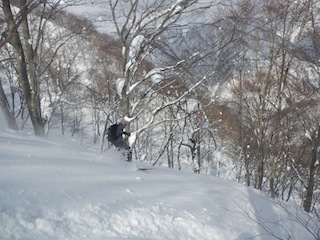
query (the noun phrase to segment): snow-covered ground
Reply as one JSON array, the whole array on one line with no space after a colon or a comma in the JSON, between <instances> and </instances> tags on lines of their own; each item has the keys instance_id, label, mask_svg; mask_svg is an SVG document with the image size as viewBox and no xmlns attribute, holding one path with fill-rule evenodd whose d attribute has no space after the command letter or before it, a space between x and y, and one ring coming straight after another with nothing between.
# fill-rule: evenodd
<instances>
[{"instance_id":1,"label":"snow-covered ground","mask_svg":"<svg viewBox=\"0 0 320 240\"><path fill-rule=\"evenodd\" d=\"M265 196L262 192L228 181L208 175L197 175L192 173L157 167L145 166L148 170L137 170L140 162L125 163L119 152L111 149L101 154L97 152L98 146L85 147L80 145L78 140L60 136L52 131L47 139L37 138L27 131L21 132L14 132L7 129L0 113L0 240L51 240L81 240L135 239L210 240L245 240L249 239L264 240L280 239L303 240L317 239L314 234L319 228L309 216L293 207L288 211L278 203ZM108 21L109 16L98 10L105 8L105 0L93 0L90 6L82 5L72 7L70 11L94 17L95 24L101 30L112 32L112 27Z\"/></svg>"},{"instance_id":2,"label":"snow-covered ground","mask_svg":"<svg viewBox=\"0 0 320 240\"><path fill-rule=\"evenodd\" d=\"M200 175L164 168L150 167L150 170L137 171L137 161L130 164L123 162L118 151L109 150L100 155L95 149L89 149L79 145L78 141L58 136L40 139L26 132L14 132L7 130L0 120L0 240L26 239L30 240L59 239L91 239L198 239L218 240L273 239L286 239L301 240L315 239L302 224L297 223L296 216L303 222L305 215L298 211L291 216L278 204L260 192L242 185L207 175ZM316 226L309 222L308 228L315 230Z\"/></svg>"}]
</instances>

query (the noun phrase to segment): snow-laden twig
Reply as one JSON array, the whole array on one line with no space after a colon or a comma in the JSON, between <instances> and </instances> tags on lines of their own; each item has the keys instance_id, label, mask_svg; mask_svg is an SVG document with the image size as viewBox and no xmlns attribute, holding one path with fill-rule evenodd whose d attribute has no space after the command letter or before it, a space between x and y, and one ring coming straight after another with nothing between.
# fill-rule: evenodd
<instances>
[{"instance_id":1,"label":"snow-laden twig","mask_svg":"<svg viewBox=\"0 0 320 240\"><path fill-rule=\"evenodd\" d=\"M129 94L134 91L137 87L143 83L155 74L157 74L156 73L161 75L162 73L176 69L186 62L194 59L200 56L201 52L196 52L192 54L192 55L185 59L183 59L179 61L172 65L164 67L158 68L154 68L149 71L142 79L136 82L129 87L129 91L125 94ZM158 82L155 82L155 84L158 84Z\"/></svg>"},{"instance_id":2,"label":"snow-laden twig","mask_svg":"<svg viewBox=\"0 0 320 240\"><path fill-rule=\"evenodd\" d=\"M151 127L156 117L161 111L170 106L174 105L179 102L189 94L193 91L206 80L208 75L213 73L211 71L207 71L209 72L200 80L196 83L190 88L186 91L179 97L178 98L164 104L153 110L151 114L152 114L148 122L142 127L135 132L139 133ZM172 119L171 120L172 122Z\"/></svg>"}]
</instances>

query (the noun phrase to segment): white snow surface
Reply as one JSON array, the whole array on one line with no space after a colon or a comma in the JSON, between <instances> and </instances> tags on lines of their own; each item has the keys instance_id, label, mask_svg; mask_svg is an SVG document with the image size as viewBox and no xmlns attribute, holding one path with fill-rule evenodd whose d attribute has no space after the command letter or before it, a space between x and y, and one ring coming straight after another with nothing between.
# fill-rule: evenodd
<instances>
[{"instance_id":1,"label":"white snow surface","mask_svg":"<svg viewBox=\"0 0 320 240\"><path fill-rule=\"evenodd\" d=\"M102 153L97 152L98 146L81 146L78 140L58 135L51 131L49 138L41 139L28 132L14 132L7 129L0 115L0 240L76 240L141 239L156 240L160 239L201 240L243 240L247 239L264 240L282 239L301 240L315 239L303 224L297 224L296 216L303 223L308 220L308 216L294 208L292 215L279 204L261 192L239 184L208 175L201 175L183 171L171 170L166 168L143 165L136 160L131 163L124 162L120 152L110 149ZM103 15L98 11L106 0L92 1L92 6L74 6L70 11L90 16L94 13L98 20ZM108 21L96 21L100 29L111 33L112 26ZM123 87L123 79L117 82L118 95ZM131 53L133 57L139 49L134 47ZM309 224L308 228L312 230L318 228ZM144 170L137 170L140 166ZM137 136L133 134L133 139Z\"/></svg>"},{"instance_id":2,"label":"white snow surface","mask_svg":"<svg viewBox=\"0 0 320 240\"><path fill-rule=\"evenodd\" d=\"M201 175L159 167L143 166L148 170L136 170L142 163L135 162L127 163L122 160L120 152L110 149L103 153L97 153L94 147L89 148L80 145L76 139L70 139L56 135L41 139L25 132L14 132L0 128L0 240L29 239L35 240L52 239L91 239L153 239L242 240L249 239L272 240L276 236L284 239L303 240L314 239L305 228L291 219L286 211L278 204L260 192L236 183L206 175ZM263 227L272 231L275 236L270 235L256 222L257 215L261 220ZM298 211L301 219L306 216Z\"/></svg>"}]
</instances>

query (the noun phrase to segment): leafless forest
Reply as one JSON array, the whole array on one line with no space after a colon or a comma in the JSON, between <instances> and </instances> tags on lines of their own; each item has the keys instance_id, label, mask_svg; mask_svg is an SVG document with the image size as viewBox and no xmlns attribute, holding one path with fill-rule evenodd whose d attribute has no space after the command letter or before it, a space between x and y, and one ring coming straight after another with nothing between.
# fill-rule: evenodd
<instances>
[{"instance_id":1,"label":"leafless forest","mask_svg":"<svg viewBox=\"0 0 320 240\"><path fill-rule=\"evenodd\" d=\"M320 219L320 158L320 6L317 0L265 0L209 1L185 0L171 1L105 0L106 19L114 25L114 31L109 33L98 31L91 20L79 15L74 15L67 11L69 6L85 4L77 1L60 1L2 0L0 14L1 39L0 44L0 106L9 128L16 130L32 129L37 136L46 137L52 130L80 138L84 144L96 144L103 155L109 146L105 138L106 127L124 117L130 120L130 130L136 137L133 147L135 158L156 165L162 165L176 169L189 169L197 173L205 173L233 180L266 192L270 197L288 201L294 201L306 211L311 212Z\"/></svg>"}]
</instances>

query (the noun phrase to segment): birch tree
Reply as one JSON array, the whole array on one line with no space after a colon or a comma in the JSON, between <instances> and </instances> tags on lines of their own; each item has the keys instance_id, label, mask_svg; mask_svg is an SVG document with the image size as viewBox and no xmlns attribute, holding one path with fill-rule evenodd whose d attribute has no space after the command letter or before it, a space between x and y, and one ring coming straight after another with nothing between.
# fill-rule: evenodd
<instances>
[{"instance_id":1,"label":"birch tree","mask_svg":"<svg viewBox=\"0 0 320 240\"><path fill-rule=\"evenodd\" d=\"M44 136L44 123L41 115L40 100L39 96L40 92L39 82L38 81L36 71L36 56L32 46L28 18L28 14L36 7L40 5L40 2L30 3L24 0L21 0L19 4L23 18L16 18L11 6L12 2L8 0L2 1L3 5L3 11L8 28L8 32L5 40L10 43L14 50L17 63L17 70L19 78L19 84L25 98L31 121L36 135L40 136ZM21 31L18 31L18 27L21 27Z\"/></svg>"},{"instance_id":2,"label":"birch tree","mask_svg":"<svg viewBox=\"0 0 320 240\"><path fill-rule=\"evenodd\" d=\"M177 73L177 69L182 67L187 61L196 57L198 53L194 53L183 59L177 59L169 64L160 67L161 63L155 61L162 58L154 54L159 40L165 38L165 33L171 29L175 28L185 13L192 10L197 1L195 0L169 1L144 1L132 0L128 1L118 0L110 0L109 3L112 14L112 18L122 49L122 58L121 75L117 80L117 89L120 101L119 113L119 117L126 117L131 121L143 116L146 122L145 126L141 127L137 132L143 131L153 124L156 116L165 108L178 102L190 93L206 79L209 75L203 76L181 94L173 98L167 98L166 103L157 97L162 91L181 79ZM153 62L148 68L146 65L146 61Z\"/></svg>"},{"instance_id":3,"label":"birch tree","mask_svg":"<svg viewBox=\"0 0 320 240\"><path fill-rule=\"evenodd\" d=\"M33 3L29 3L25 8L20 9L16 15L17 16L13 16L10 5L10 1L2 1L1 9L5 17L4 19L1 19L1 30L2 28L0 43L0 50L8 43L15 41L18 48L19 41L16 36L18 32L17 30L26 19L28 14L37 7L38 7L39 3L37 2ZM18 129L18 125L15 121L13 109L10 108L10 105L5 92L3 88L3 83L1 80L0 93L0 103L1 109L3 113L7 124L9 128L16 130ZM7 62L10 59L2 60Z\"/></svg>"},{"instance_id":4,"label":"birch tree","mask_svg":"<svg viewBox=\"0 0 320 240\"><path fill-rule=\"evenodd\" d=\"M52 114L49 110L55 107L49 108L45 103L51 106L59 101L56 100L61 92L65 91L65 89L58 89L57 84L61 87L62 85L67 86L66 82L62 84L58 82L58 76L64 74L63 70L69 63L63 63L59 66L56 65L55 59L59 57L59 53L64 45L73 38L89 31L91 26L87 21L76 18L62 12L63 8L69 5L67 4L61 6L59 1L54 3L45 1L28 1L24 0L16 1L11 1L7 0L2 2L2 8L4 15L7 28L0 46L8 43L13 51L14 58L10 59L16 66L16 72L20 91L28 110L28 116L30 119L36 136L43 136L47 134L47 126ZM80 77L70 71L63 77L67 82L67 79L75 79ZM53 70L50 66L54 64L58 71L52 76ZM53 94L52 90L57 90ZM67 20L68 24L63 23ZM74 55L69 58L75 58Z\"/></svg>"}]
</instances>

